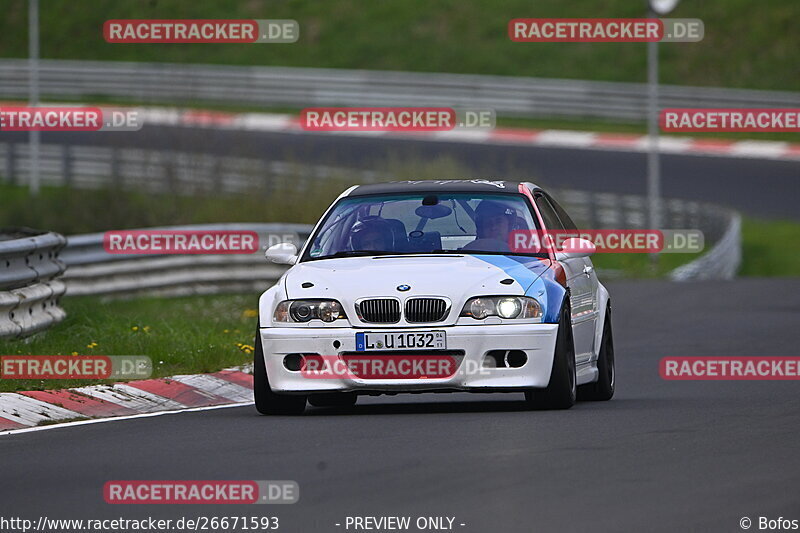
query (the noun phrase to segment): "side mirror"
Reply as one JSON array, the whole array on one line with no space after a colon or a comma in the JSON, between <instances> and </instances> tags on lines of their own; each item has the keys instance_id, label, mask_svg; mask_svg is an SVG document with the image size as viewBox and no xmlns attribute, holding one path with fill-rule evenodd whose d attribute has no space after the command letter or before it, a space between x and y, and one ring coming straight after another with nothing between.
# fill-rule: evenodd
<instances>
[{"instance_id":1,"label":"side mirror","mask_svg":"<svg viewBox=\"0 0 800 533\"><path fill-rule=\"evenodd\" d=\"M265 256L268 261L279 264L294 265L297 261L298 250L295 244L291 243L278 243L268 248L265 253Z\"/></svg>"},{"instance_id":2,"label":"side mirror","mask_svg":"<svg viewBox=\"0 0 800 533\"><path fill-rule=\"evenodd\" d=\"M560 250L556 254L556 260L562 260L576 258L588 257L594 254L596 250L595 246L590 240L574 237L564 240Z\"/></svg>"}]
</instances>

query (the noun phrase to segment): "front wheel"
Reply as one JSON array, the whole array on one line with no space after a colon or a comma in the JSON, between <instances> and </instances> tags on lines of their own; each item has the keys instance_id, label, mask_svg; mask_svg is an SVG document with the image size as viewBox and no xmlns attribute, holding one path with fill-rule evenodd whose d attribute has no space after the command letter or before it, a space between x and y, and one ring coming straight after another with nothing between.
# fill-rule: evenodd
<instances>
[{"instance_id":1,"label":"front wheel","mask_svg":"<svg viewBox=\"0 0 800 533\"><path fill-rule=\"evenodd\" d=\"M306 395L290 395L275 393L270 386L266 370L261 339L257 331L254 347L254 396L256 409L263 415L299 415L304 412L306 405Z\"/></svg>"},{"instance_id":2,"label":"front wheel","mask_svg":"<svg viewBox=\"0 0 800 533\"><path fill-rule=\"evenodd\" d=\"M558 329L553 363L549 385L543 389L531 389L525 392L526 401L529 406L536 409L568 409L575 404L577 394L575 356L570 307L567 300L562 308Z\"/></svg>"},{"instance_id":3,"label":"front wheel","mask_svg":"<svg viewBox=\"0 0 800 533\"><path fill-rule=\"evenodd\" d=\"M580 400L599 401L604 401L609 400L613 397L615 390L615 365L613 339L611 317L611 308L609 303L607 308L604 323L600 349L597 362L598 374L598 381L580 386L578 391Z\"/></svg>"}]
</instances>

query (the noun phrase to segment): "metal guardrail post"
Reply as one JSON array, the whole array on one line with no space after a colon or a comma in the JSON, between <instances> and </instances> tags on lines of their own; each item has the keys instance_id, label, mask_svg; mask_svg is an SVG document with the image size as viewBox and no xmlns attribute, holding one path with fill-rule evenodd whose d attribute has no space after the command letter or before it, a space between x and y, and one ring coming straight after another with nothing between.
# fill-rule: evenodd
<instances>
[{"instance_id":1,"label":"metal guardrail post","mask_svg":"<svg viewBox=\"0 0 800 533\"><path fill-rule=\"evenodd\" d=\"M26 336L42 330L62 320L66 314L58 305L59 298L64 294L66 287L58 278L65 271L65 265L58 259L58 253L67 241L64 237L55 233L43 233L25 229L13 230L12 234L6 233L0 241L0 337L15 337Z\"/></svg>"}]
</instances>

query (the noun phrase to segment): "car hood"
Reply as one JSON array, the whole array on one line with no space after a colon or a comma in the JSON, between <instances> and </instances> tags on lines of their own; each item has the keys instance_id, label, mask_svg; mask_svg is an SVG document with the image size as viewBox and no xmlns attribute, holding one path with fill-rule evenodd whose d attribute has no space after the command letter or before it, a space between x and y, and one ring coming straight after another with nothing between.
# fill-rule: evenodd
<instances>
[{"instance_id":1,"label":"car hood","mask_svg":"<svg viewBox=\"0 0 800 533\"><path fill-rule=\"evenodd\" d=\"M289 299L310 298L330 298L338 300L344 306L348 316L353 316L355 301L362 298L377 297L396 297L402 299L418 296L442 296L450 299L453 308L460 310L466 300L472 296L505 294L522 295L549 267L550 261L529 257L517 257L498 255L447 255L384 256L329 259L303 262L292 267L284 278L285 288ZM411 286L406 292L397 290L400 285ZM510 284L499 283L509 279L515 280ZM303 288L310 283L314 286Z\"/></svg>"}]
</instances>

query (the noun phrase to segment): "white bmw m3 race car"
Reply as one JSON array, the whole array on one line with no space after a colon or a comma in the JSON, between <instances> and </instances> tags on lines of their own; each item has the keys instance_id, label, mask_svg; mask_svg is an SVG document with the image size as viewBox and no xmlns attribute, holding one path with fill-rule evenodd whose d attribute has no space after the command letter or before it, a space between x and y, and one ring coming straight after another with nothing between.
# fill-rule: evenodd
<instances>
[{"instance_id":1,"label":"white bmw m3 race car","mask_svg":"<svg viewBox=\"0 0 800 533\"><path fill-rule=\"evenodd\" d=\"M526 401L532 408L567 409L578 399L609 400L614 394L615 376L610 299L606 288L598 282L590 257L595 248L591 242L570 237L559 247L542 238L540 247L515 247L519 235L539 235L577 230L569 216L546 192L532 183L480 180L400 181L352 187L340 195L319 221L301 250L286 242L267 249L266 258L272 262L291 265L277 283L260 296L254 367L255 404L262 414L301 414L308 402L316 406L352 406L360 395L392 394L402 392L524 392Z\"/></svg>"}]
</instances>

